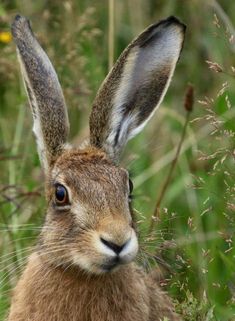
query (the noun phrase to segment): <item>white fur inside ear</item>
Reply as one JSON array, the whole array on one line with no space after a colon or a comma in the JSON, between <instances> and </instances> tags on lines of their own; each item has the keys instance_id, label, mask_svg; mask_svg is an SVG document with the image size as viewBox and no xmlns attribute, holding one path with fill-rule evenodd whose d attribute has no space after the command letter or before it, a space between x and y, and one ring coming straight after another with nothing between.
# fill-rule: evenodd
<instances>
[{"instance_id":1,"label":"white fur inside ear","mask_svg":"<svg viewBox=\"0 0 235 321\"><path fill-rule=\"evenodd\" d=\"M22 60L18 48L17 50L17 54L21 70L23 77L23 81L25 89L27 94L33 117L33 131L35 135L37 144L37 148L39 156L41 162L46 172L48 168L48 164L46 156L45 144L43 140L43 135L41 126L40 121L39 109L37 103L36 97L35 97L33 89L27 75L24 64Z\"/></svg>"},{"instance_id":2,"label":"white fur inside ear","mask_svg":"<svg viewBox=\"0 0 235 321\"><path fill-rule=\"evenodd\" d=\"M118 145L121 146L125 144L128 140L140 132L162 101L169 86L181 50L183 37L181 28L173 24L159 30L159 28L153 29L152 34L149 35L149 38L154 38L150 42L143 46L136 46L131 49L127 58L121 78L112 103L113 106L110 123L110 132L106 141L106 148L110 145L110 149ZM125 106L130 105L131 101L134 101L136 93L141 87L151 85L154 76L159 70L159 75L164 68L168 68L169 72L167 81L161 93L160 99L156 101L156 105L148 117L137 126L136 125L141 110L133 109L123 117ZM119 131L118 142L115 142L118 130ZM157 34L156 39L154 39L155 33Z\"/></svg>"},{"instance_id":3,"label":"white fur inside ear","mask_svg":"<svg viewBox=\"0 0 235 321\"><path fill-rule=\"evenodd\" d=\"M110 124L111 131L107 139L107 145L113 146L118 128L123 117L122 110L123 106L128 102L128 95L132 90L132 85L134 70L136 64L137 54L139 49L136 47L132 49L132 50L128 57L127 61L126 61L124 69L120 83L114 97L112 113L111 117ZM131 123L134 119L135 115L129 116L123 121L121 128L120 137L124 138Z\"/></svg>"}]
</instances>

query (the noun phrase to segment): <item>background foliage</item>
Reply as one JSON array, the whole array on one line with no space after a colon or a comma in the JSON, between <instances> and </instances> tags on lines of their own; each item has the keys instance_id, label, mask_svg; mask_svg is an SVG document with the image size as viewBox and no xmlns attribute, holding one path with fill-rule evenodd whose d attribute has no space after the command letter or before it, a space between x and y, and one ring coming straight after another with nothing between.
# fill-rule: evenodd
<instances>
[{"instance_id":1,"label":"background foliage","mask_svg":"<svg viewBox=\"0 0 235 321\"><path fill-rule=\"evenodd\" d=\"M164 277L160 279L161 284L175 299L178 309L184 316L184 320L235 320L235 251L234 247L235 177L234 171L235 159L235 92L234 88L235 66L235 32L233 24L235 20L235 2L224 0L217 1L209 0L125 0L111 1L85 0L76 1L40 0L5 0L0 2L0 256L0 319L3 320L9 303L10 293L30 252L42 225L46 203L43 199L43 178L31 129L32 121L27 101L20 77L14 45L9 34L11 21L17 12L29 17L37 36L53 62L65 93L71 124L71 141L77 143L88 135L88 118L92 101L97 90L113 62L132 38L148 25L169 15L176 15L188 26L184 49L169 90L160 109L142 134L129 143L122 162L131 172L135 188L134 206L138 211L138 222L142 249L138 261L147 268L158 263L163 272ZM195 87L195 104L176 169L160 209L160 214L154 228L154 233L149 235L148 230L155 205L182 133L185 115L183 105L185 89L189 81Z\"/></svg>"}]
</instances>

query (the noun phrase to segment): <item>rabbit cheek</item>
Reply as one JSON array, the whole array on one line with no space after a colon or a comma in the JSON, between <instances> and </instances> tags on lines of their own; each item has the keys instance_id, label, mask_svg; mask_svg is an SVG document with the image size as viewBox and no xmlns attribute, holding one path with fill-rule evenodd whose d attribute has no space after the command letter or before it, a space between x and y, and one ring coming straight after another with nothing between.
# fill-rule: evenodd
<instances>
[{"instance_id":1,"label":"rabbit cheek","mask_svg":"<svg viewBox=\"0 0 235 321\"><path fill-rule=\"evenodd\" d=\"M78 266L79 267L83 270L89 273L96 274L100 274L101 272L99 268L98 268L103 262L103 256L98 253L95 249L93 245L92 235L88 232L89 233L83 234L79 237L77 238L76 242L78 245L76 249L75 248L71 249L71 259L74 265Z\"/></svg>"}]
</instances>

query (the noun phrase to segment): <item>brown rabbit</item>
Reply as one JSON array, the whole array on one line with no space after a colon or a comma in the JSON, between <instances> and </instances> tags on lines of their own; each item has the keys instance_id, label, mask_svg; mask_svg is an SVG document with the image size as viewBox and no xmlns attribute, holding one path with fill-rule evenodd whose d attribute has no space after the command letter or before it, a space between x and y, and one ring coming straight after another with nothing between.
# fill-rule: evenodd
<instances>
[{"instance_id":1,"label":"brown rabbit","mask_svg":"<svg viewBox=\"0 0 235 321\"><path fill-rule=\"evenodd\" d=\"M17 15L12 26L12 33L17 46L21 68L32 111L34 123L33 130L37 140L38 150L46 179L45 189L48 206L45 224L40 235L36 249L29 259L26 267L14 291L8 321L142 321L179 320L169 299L159 288L153 278L133 262L138 250L138 243L133 221L130 198L132 190L127 171L117 164L124 145L142 129L162 100L168 87L181 51L186 27L173 16L149 27L130 43L124 51L102 85L95 99L90 119L90 139L79 148L71 147L67 142L69 126L66 106L57 76L47 56L34 37L28 21L24 17Z\"/></svg>"}]
</instances>

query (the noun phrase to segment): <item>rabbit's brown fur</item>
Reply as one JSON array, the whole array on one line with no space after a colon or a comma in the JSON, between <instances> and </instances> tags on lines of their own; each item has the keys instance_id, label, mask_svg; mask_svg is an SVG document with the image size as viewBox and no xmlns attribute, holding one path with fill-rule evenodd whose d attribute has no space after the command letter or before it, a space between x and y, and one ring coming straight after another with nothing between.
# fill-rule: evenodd
<instances>
[{"instance_id":1,"label":"rabbit's brown fur","mask_svg":"<svg viewBox=\"0 0 235 321\"><path fill-rule=\"evenodd\" d=\"M172 321L179 319L169 298L159 288L154 276L148 274L133 262L138 250L138 244L130 199L131 189L128 172L118 165L120 154L128 140L141 130L163 98L168 87L181 51L184 37L185 26L173 16L149 27L132 42L123 53L105 80L96 97L90 119L90 140L79 148L73 148L66 143L69 127L67 113L62 91L53 67L34 36L27 20L23 17L17 15L11 29L17 46L24 82L30 103L34 121L33 129L37 139L38 151L46 176L45 192L47 201L47 215L36 247L14 291L8 321L160 321L165 317Z\"/></svg>"},{"instance_id":2,"label":"rabbit's brown fur","mask_svg":"<svg viewBox=\"0 0 235 321\"><path fill-rule=\"evenodd\" d=\"M179 319L173 311L173 307L168 297L158 288L153 280L133 263L128 266L124 266L117 271L105 276L90 276L76 270L68 270L65 272L59 268L53 268L44 264L35 252L31 257L22 277L15 290L15 294L12 302L13 308L10 313L9 320L20 321L101 321L117 321L121 320L130 321L159 321L166 317L170 320L175 321ZM26 316L30 316L29 320Z\"/></svg>"}]
</instances>

